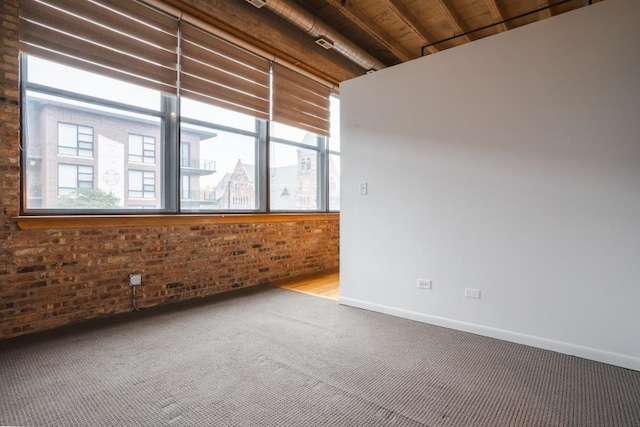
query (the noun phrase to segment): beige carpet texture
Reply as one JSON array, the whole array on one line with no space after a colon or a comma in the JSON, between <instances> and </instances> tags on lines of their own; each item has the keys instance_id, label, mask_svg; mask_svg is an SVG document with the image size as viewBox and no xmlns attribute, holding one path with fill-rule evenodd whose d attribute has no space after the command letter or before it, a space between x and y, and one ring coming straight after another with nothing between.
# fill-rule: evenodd
<instances>
[{"instance_id":1,"label":"beige carpet texture","mask_svg":"<svg viewBox=\"0 0 640 427\"><path fill-rule=\"evenodd\" d=\"M640 426L640 372L538 349L339 305L334 301L276 288L263 286L226 295L92 321L48 332L0 341L0 425L25 426L502 426Z\"/></svg>"}]
</instances>

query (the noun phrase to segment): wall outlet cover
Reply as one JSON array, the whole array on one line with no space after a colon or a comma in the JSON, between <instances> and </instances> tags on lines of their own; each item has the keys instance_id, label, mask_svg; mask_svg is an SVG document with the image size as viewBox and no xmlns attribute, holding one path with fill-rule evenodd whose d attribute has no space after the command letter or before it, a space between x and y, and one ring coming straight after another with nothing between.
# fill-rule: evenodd
<instances>
[{"instance_id":1,"label":"wall outlet cover","mask_svg":"<svg viewBox=\"0 0 640 427\"><path fill-rule=\"evenodd\" d=\"M129 286L137 286L141 285L141 274L137 273L135 274L130 274L129 277Z\"/></svg>"},{"instance_id":2,"label":"wall outlet cover","mask_svg":"<svg viewBox=\"0 0 640 427\"><path fill-rule=\"evenodd\" d=\"M418 279L417 281L417 285L418 289L425 290L432 290L432 281L430 280L422 279Z\"/></svg>"}]
</instances>

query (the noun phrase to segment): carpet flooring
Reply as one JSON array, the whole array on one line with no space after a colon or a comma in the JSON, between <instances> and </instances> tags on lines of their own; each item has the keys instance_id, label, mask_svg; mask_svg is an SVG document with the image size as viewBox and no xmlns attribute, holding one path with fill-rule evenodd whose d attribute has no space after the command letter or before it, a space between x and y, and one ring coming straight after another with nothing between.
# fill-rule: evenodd
<instances>
[{"instance_id":1,"label":"carpet flooring","mask_svg":"<svg viewBox=\"0 0 640 427\"><path fill-rule=\"evenodd\" d=\"M629 370L560 354L339 305L333 301L271 287L259 287L223 296L92 321L54 331L0 341L0 425L39 426L493 426L640 426L640 372Z\"/></svg>"}]
</instances>

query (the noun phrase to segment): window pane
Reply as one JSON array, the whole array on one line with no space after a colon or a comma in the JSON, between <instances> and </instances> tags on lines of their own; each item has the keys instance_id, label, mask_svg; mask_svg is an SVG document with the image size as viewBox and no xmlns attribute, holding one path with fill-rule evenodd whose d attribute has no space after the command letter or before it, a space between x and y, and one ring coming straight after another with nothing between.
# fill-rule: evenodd
<instances>
[{"instance_id":1,"label":"window pane","mask_svg":"<svg viewBox=\"0 0 640 427\"><path fill-rule=\"evenodd\" d=\"M319 139L318 135L290 126L271 121L271 137L281 139L300 144L303 144L315 147L319 146Z\"/></svg>"},{"instance_id":2,"label":"window pane","mask_svg":"<svg viewBox=\"0 0 640 427\"><path fill-rule=\"evenodd\" d=\"M140 164L142 159L155 157L155 152L143 152L139 143L133 142L133 148L141 155L130 157L126 154L130 148L130 135L145 135L158 142L161 135L162 121L159 117L131 113L125 110L110 108L57 96L45 95L28 90L24 99L25 131L25 186L27 193L26 209L129 209L129 198L148 198L144 205L156 209L163 209L164 201L156 191L156 178L163 176L163 168L160 162ZM127 192L128 171L132 167L136 169L144 168L154 174L153 193ZM75 198L70 198L78 187L85 190Z\"/></svg>"},{"instance_id":3,"label":"window pane","mask_svg":"<svg viewBox=\"0 0 640 427\"><path fill-rule=\"evenodd\" d=\"M272 143L270 155L270 210L288 211L303 210L317 210L319 206L317 178L318 180L318 154L316 150L311 149L300 146L295 146L277 143Z\"/></svg>"},{"instance_id":4,"label":"window pane","mask_svg":"<svg viewBox=\"0 0 640 427\"><path fill-rule=\"evenodd\" d=\"M330 129L329 148L331 151L338 152L340 151L340 99L336 96L331 96L330 101Z\"/></svg>"},{"instance_id":5,"label":"window pane","mask_svg":"<svg viewBox=\"0 0 640 427\"><path fill-rule=\"evenodd\" d=\"M57 89L68 90L78 93L104 99L156 110L160 110L160 99L158 91L142 87L97 74L32 56L28 56L27 65L28 81Z\"/></svg>"},{"instance_id":6,"label":"window pane","mask_svg":"<svg viewBox=\"0 0 640 427\"><path fill-rule=\"evenodd\" d=\"M189 118L223 126L253 132L255 132L256 124L256 119L251 116L239 113L197 101L182 97L181 100L181 114L183 118Z\"/></svg>"},{"instance_id":7,"label":"window pane","mask_svg":"<svg viewBox=\"0 0 640 427\"><path fill-rule=\"evenodd\" d=\"M131 134L129 136L129 143L128 148L129 152L128 156L129 162L153 164L155 163L155 139L154 137Z\"/></svg>"},{"instance_id":8,"label":"window pane","mask_svg":"<svg viewBox=\"0 0 640 427\"><path fill-rule=\"evenodd\" d=\"M60 164L58 166L58 193L61 195L67 195L72 194L77 187L77 166Z\"/></svg>"},{"instance_id":9,"label":"window pane","mask_svg":"<svg viewBox=\"0 0 640 427\"><path fill-rule=\"evenodd\" d=\"M334 211L340 210L340 156L335 154L329 154L329 170L328 174L329 180L329 210Z\"/></svg>"},{"instance_id":10,"label":"window pane","mask_svg":"<svg viewBox=\"0 0 640 427\"><path fill-rule=\"evenodd\" d=\"M256 177L257 172L256 161L256 137L199 126L192 125L182 122L181 129L182 152L181 157L181 172L182 180L181 207L183 211L250 210L257 209Z\"/></svg>"}]
</instances>

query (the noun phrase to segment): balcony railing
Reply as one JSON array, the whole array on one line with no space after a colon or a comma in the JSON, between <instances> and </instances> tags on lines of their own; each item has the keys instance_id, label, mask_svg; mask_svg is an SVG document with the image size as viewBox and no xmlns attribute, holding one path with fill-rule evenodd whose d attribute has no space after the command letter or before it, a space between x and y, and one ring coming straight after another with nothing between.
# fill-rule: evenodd
<instances>
[{"instance_id":1,"label":"balcony railing","mask_svg":"<svg viewBox=\"0 0 640 427\"><path fill-rule=\"evenodd\" d=\"M214 191L210 190L193 190L188 192L182 191L181 194L181 200L186 200L207 201L214 201L215 199L214 195Z\"/></svg>"},{"instance_id":2,"label":"balcony railing","mask_svg":"<svg viewBox=\"0 0 640 427\"><path fill-rule=\"evenodd\" d=\"M206 171L215 172L216 170L216 163L214 160L198 159L181 159L181 167L186 168L202 170Z\"/></svg>"}]
</instances>

